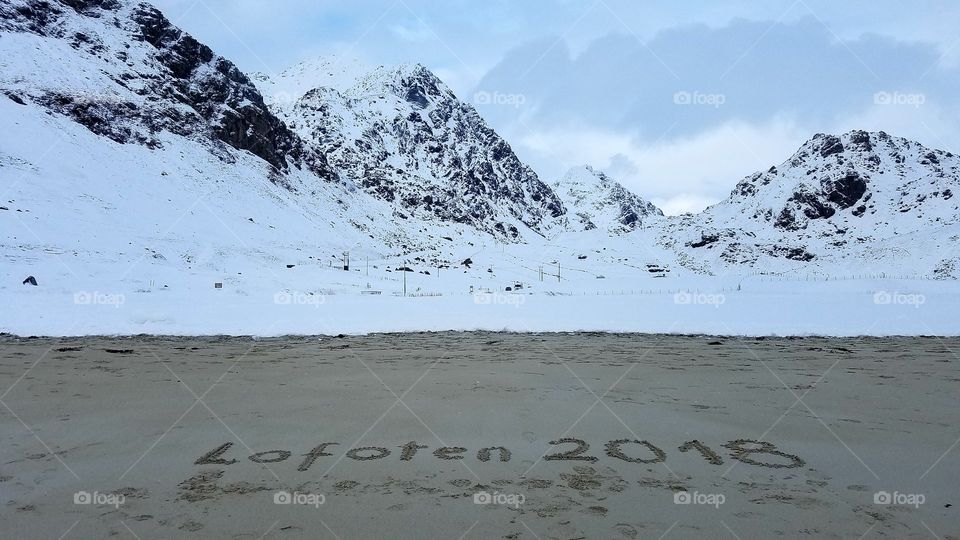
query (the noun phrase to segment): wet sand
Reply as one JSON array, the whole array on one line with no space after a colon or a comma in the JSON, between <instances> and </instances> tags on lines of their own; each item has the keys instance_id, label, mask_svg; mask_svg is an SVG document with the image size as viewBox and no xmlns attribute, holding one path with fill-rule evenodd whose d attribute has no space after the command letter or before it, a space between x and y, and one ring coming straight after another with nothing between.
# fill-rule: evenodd
<instances>
[{"instance_id":1,"label":"wet sand","mask_svg":"<svg viewBox=\"0 0 960 540\"><path fill-rule=\"evenodd\" d=\"M0 339L0 536L26 538L449 538L960 538L960 391L960 340L931 338L755 339L591 334L540 335L440 333L338 338L140 338ZM888 492L894 504L876 504L877 492Z\"/></svg>"}]
</instances>

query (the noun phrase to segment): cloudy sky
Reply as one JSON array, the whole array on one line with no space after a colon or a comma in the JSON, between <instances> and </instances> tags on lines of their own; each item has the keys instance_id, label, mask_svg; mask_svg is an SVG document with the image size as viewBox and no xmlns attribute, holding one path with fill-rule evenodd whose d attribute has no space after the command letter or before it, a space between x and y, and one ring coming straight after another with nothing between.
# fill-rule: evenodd
<instances>
[{"instance_id":1,"label":"cloudy sky","mask_svg":"<svg viewBox=\"0 0 960 540\"><path fill-rule=\"evenodd\" d=\"M172 20L249 72L276 73L298 62L322 56L358 58L370 66L418 61L432 69L464 100L472 103L546 182L553 182L574 165L589 164L605 170L670 213L696 211L725 197L741 177L785 160L814 133L869 129L912 138L930 146L960 153L960 3L952 0L754 0L523 0L366 0L353 2L320 0L152 0Z\"/></svg>"}]
</instances>

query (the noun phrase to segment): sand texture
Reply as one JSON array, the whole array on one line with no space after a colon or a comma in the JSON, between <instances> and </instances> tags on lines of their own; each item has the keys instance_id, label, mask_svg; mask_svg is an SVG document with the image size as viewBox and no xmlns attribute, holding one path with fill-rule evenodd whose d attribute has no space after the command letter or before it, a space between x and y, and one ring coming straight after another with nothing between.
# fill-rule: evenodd
<instances>
[{"instance_id":1,"label":"sand texture","mask_svg":"<svg viewBox=\"0 0 960 540\"><path fill-rule=\"evenodd\" d=\"M960 538L960 365L958 340L933 338L769 339L583 334L438 333L336 338L142 338L0 339L0 536L14 538L453 538Z\"/></svg>"}]
</instances>

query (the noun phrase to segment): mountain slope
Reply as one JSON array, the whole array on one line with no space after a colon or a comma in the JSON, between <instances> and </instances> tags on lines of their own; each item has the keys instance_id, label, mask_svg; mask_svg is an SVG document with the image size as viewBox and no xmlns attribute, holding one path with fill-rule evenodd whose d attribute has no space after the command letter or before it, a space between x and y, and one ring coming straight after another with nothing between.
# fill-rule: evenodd
<instances>
[{"instance_id":1,"label":"mountain slope","mask_svg":"<svg viewBox=\"0 0 960 540\"><path fill-rule=\"evenodd\" d=\"M819 134L806 143L788 161L767 171L747 177L736 186L729 198L697 215L676 219L663 234L662 241L688 250L693 257L712 260L726 266L740 265L765 267L764 260L780 260L772 268L792 268L792 262L838 261L873 266L910 258L921 259L929 268L948 263L956 255L957 241L949 231L960 222L960 158L952 153L929 149L918 143L881 133L854 131L838 136ZM907 239L911 234L924 238L923 247Z\"/></svg>"},{"instance_id":2,"label":"mountain slope","mask_svg":"<svg viewBox=\"0 0 960 540\"><path fill-rule=\"evenodd\" d=\"M564 177L553 186L566 208L571 227L577 230L590 230L599 229L614 235L620 235L634 230L639 227L656 223L663 219L663 212L652 204L631 192L601 171L588 166L572 168Z\"/></svg>"},{"instance_id":3,"label":"mountain slope","mask_svg":"<svg viewBox=\"0 0 960 540\"><path fill-rule=\"evenodd\" d=\"M8 95L40 105L57 114L68 116L98 134L116 142L158 146L157 132L166 131L212 144L214 150L222 150L223 144L252 153L280 170L305 166L324 179L336 178L321 154L308 150L299 138L268 110L255 86L235 66L171 24L158 10L146 3L135 4L113 0L11 0L0 6L0 32L4 32L4 58L0 83ZM77 63L58 61L52 59L75 59Z\"/></svg>"},{"instance_id":4,"label":"mountain slope","mask_svg":"<svg viewBox=\"0 0 960 540\"><path fill-rule=\"evenodd\" d=\"M331 88L342 92L355 85L358 80L370 72L371 68L358 58L349 56L321 56L294 65L277 74L271 75L260 72L250 73L250 79L254 81L269 106L289 111L297 101L310 91L319 88Z\"/></svg>"},{"instance_id":5,"label":"mountain slope","mask_svg":"<svg viewBox=\"0 0 960 540\"><path fill-rule=\"evenodd\" d=\"M0 4L0 116L5 122L0 137L0 256L4 261L4 284L19 284L26 275L35 275L42 285L77 288L117 286L151 290L150 283L193 283L258 278L284 286L288 265L326 267L348 250L375 259L391 254L430 249L439 254L446 245L442 237L459 238L472 232L456 225L426 229L421 222L391 219L392 208L340 178L323 156L268 110L258 90L235 66L171 24L151 5L109 0L14 0Z\"/></svg>"},{"instance_id":6,"label":"mountain slope","mask_svg":"<svg viewBox=\"0 0 960 540\"><path fill-rule=\"evenodd\" d=\"M309 91L291 107L276 108L303 138L312 142L343 175L371 194L394 205L396 217L466 224L506 240L519 241L530 231L542 235L560 227L564 208L554 192L538 178L535 172L519 160L507 143L484 122L472 107L460 101L447 86L422 65L377 68L346 90L322 87ZM303 85L303 69L287 70L297 85ZM266 83L266 88L285 87L282 74Z\"/></svg>"}]
</instances>

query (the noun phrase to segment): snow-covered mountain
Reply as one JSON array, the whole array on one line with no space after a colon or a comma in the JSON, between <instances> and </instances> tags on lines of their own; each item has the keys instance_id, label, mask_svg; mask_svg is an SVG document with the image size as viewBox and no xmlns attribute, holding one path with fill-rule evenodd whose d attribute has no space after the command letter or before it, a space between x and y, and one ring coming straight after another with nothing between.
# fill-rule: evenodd
<instances>
[{"instance_id":1,"label":"snow-covered mountain","mask_svg":"<svg viewBox=\"0 0 960 540\"><path fill-rule=\"evenodd\" d=\"M4 128L0 134L0 255L4 260L4 283L18 283L27 275L36 274L42 283L81 286L95 276L110 280L134 280L142 290L151 283L176 281L200 273L204 283L266 273L268 279L293 266L331 264L347 250L374 258L429 249L439 258L454 237L468 243L479 234L466 225L441 223L428 228L414 220L392 219L393 206L365 193L328 164L325 153L303 139L267 108L259 90L231 63L180 30L149 4L114 0L11 0L0 3L0 114Z\"/></svg>"},{"instance_id":2,"label":"snow-covered mountain","mask_svg":"<svg viewBox=\"0 0 960 540\"><path fill-rule=\"evenodd\" d=\"M403 265L418 263L457 266L471 280L470 259L483 277L496 276L496 269L515 266L518 278L569 256L574 265L603 260L615 268L582 269L584 275L613 276L617 265L711 273L894 273L959 278L960 157L878 132L815 136L785 163L742 180L728 199L698 215L671 218L597 169L576 168L553 187L543 183L469 105L463 103L431 72L418 64L369 70L354 62L316 61L274 75L250 77L172 24L153 6L120 0L8 0L0 5L0 164L5 196L0 202L0 246L8 281L45 269L44 279L78 282L106 273L119 280L144 263L167 278L203 271L220 278L265 268L318 265L347 251ZM498 255L504 241L526 246L513 259ZM540 259L523 260L526 253L545 253Z\"/></svg>"},{"instance_id":3,"label":"snow-covered mountain","mask_svg":"<svg viewBox=\"0 0 960 540\"><path fill-rule=\"evenodd\" d=\"M329 88L344 91L354 86L358 80L369 73L373 68L357 57L346 55L334 55L317 57L294 65L277 74L268 74L260 72L251 73L250 77L260 90L269 106L288 111L301 98L310 91L319 88Z\"/></svg>"},{"instance_id":4,"label":"snow-covered mountain","mask_svg":"<svg viewBox=\"0 0 960 540\"><path fill-rule=\"evenodd\" d=\"M341 174L377 197L394 205L396 217L466 224L505 240L520 241L531 231L543 235L562 226L563 205L551 188L539 180L535 172L519 160L507 142L494 132L470 105L461 102L445 84L421 64L379 68L361 77L347 89L318 86L290 106L275 107L302 138L312 142ZM293 68L271 78L257 77L265 92L278 88L304 88L305 68ZM316 76L321 83L329 78L325 69Z\"/></svg>"},{"instance_id":5,"label":"snow-covered mountain","mask_svg":"<svg viewBox=\"0 0 960 540\"><path fill-rule=\"evenodd\" d=\"M956 196L960 187L960 157L951 153L927 148L918 143L879 132L853 131L839 136L817 134L781 165L750 176L739 183L727 199L697 215L678 218L666 228L660 241L685 251L695 259L713 261L727 267L745 266L763 269L796 269L796 263L811 263L811 267L841 263L862 268L894 268L905 262L925 266L927 272L949 276L957 260L960 203Z\"/></svg>"},{"instance_id":6,"label":"snow-covered mountain","mask_svg":"<svg viewBox=\"0 0 960 540\"><path fill-rule=\"evenodd\" d=\"M568 225L575 230L590 230L599 229L614 235L620 235L634 230L642 226L653 226L662 222L664 218L662 211L654 205L633 193L601 171L589 166L574 167L559 181L553 187L561 199L567 212Z\"/></svg>"},{"instance_id":7,"label":"snow-covered mountain","mask_svg":"<svg viewBox=\"0 0 960 540\"><path fill-rule=\"evenodd\" d=\"M527 314L541 313L537 328L676 331L656 324L620 325L619 300L582 312L580 300L618 291L662 321L702 314L687 331L728 332L710 313L677 303L675 291L712 289L733 294L749 274L784 273L782 288L755 281L735 312L745 321L759 312L778 313L785 298L798 294L797 275L892 275L960 279L960 157L880 133L819 134L787 162L741 181L728 199L696 216L669 217L598 170L580 167L552 188L520 161L505 141L425 67L417 65L368 69L352 64L314 62L274 76L249 76L173 25L151 5L118 0L2 0L0 12L0 295L6 309L0 331L71 333L330 332L329 321L354 320L353 329L528 328ZM502 311L484 311L477 305L516 300L516 296L472 299L467 292L521 288L525 294L542 294L505 324ZM828 289L846 295L842 309L872 301L871 279ZM445 295L444 303L407 304L387 296L409 292L421 296ZM791 333L806 330L795 323L750 330ZM923 281L902 279L881 285L892 292ZM950 294L954 283L923 284L926 291ZM939 313L949 312L950 300L940 297ZM569 314L562 325L553 320L558 310ZM892 318L883 332L903 330ZM774 291L769 303L758 291ZM21 285L31 275L39 285Z\"/></svg>"},{"instance_id":8,"label":"snow-covered mountain","mask_svg":"<svg viewBox=\"0 0 960 540\"><path fill-rule=\"evenodd\" d=\"M5 35L2 81L5 93L14 101L35 103L56 114L69 117L95 133L119 143L160 147L156 133L164 131L210 144L211 150L222 154L224 144L254 154L280 170L305 167L325 179L336 178L321 153L314 152L269 111L259 93L247 77L231 63L171 24L160 11L145 3L136 4L114 0L74 0L55 2L36 0L9 0L0 5L0 29Z\"/></svg>"}]
</instances>

